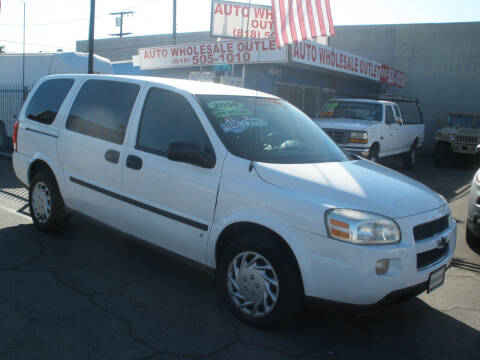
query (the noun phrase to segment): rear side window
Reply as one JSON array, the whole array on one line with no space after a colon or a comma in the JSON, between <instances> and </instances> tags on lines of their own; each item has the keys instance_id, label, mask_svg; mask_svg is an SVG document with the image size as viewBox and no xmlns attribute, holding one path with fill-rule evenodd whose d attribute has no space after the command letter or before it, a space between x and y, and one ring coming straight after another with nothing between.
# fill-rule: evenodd
<instances>
[{"instance_id":1,"label":"rear side window","mask_svg":"<svg viewBox=\"0 0 480 360\"><path fill-rule=\"evenodd\" d=\"M206 152L213 151L209 140L196 114L186 98L178 94L165 90L153 88L149 92L143 110L137 142L136 149L161 155L165 155L167 149L170 143L179 141L193 143L199 145L201 150Z\"/></svg>"},{"instance_id":2,"label":"rear side window","mask_svg":"<svg viewBox=\"0 0 480 360\"><path fill-rule=\"evenodd\" d=\"M25 113L28 119L40 122L44 124L51 124L54 120L61 106L74 82L74 79L54 79L45 81L41 84L33 95Z\"/></svg>"},{"instance_id":3,"label":"rear side window","mask_svg":"<svg viewBox=\"0 0 480 360\"><path fill-rule=\"evenodd\" d=\"M136 99L140 88L137 84L106 80L88 80L81 88L73 104L68 117L66 125L67 129L104 140L119 144L123 143L128 122Z\"/></svg>"}]
</instances>

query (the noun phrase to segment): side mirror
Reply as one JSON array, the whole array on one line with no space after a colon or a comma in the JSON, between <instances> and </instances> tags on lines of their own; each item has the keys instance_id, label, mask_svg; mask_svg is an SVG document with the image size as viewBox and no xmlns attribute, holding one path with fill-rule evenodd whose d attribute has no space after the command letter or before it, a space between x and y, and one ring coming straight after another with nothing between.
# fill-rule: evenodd
<instances>
[{"instance_id":1,"label":"side mirror","mask_svg":"<svg viewBox=\"0 0 480 360\"><path fill-rule=\"evenodd\" d=\"M206 152L201 150L199 145L197 144L186 142L179 142L171 142L166 151L167 158L173 161L189 163L190 164L206 168L214 168L216 159L213 152Z\"/></svg>"},{"instance_id":2,"label":"side mirror","mask_svg":"<svg viewBox=\"0 0 480 360\"><path fill-rule=\"evenodd\" d=\"M401 118L395 118L394 123L398 124L399 125L403 125L403 122Z\"/></svg>"}]
</instances>

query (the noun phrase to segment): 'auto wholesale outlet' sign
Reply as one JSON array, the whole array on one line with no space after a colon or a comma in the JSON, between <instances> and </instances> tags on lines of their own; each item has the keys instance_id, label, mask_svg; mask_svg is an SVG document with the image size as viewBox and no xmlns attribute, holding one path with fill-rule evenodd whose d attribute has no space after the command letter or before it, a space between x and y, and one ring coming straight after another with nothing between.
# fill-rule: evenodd
<instances>
[{"instance_id":1,"label":"'auto wholesale outlet' sign","mask_svg":"<svg viewBox=\"0 0 480 360\"><path fill-rule=\"evenodd\" d=\"M274 37L274 26L271 6L267 6L257 5L245 3L246 4L223 1L213 0L212 4L211 27L211 33L212 37L242 38L246 37L251 38L267 38Z\"/></svg>"},{"instance_id":2,"label":"'auto wholesale outlet' sign","mask_svg":"<svg viewBox=\"0 0 480 360\"><path fill-rule=\"evenodd\" d=\"M312 42L305 41L293 44L291 48L292 53L291 58L292 62L296 63L300 63L330 70L358 76L390 85L398 87L405 87L406 83L406 74L375 61L337 49Z\"/></svg>"},{"instance_id":3,"label":"'auto wholesale outlet' sign","mask_svg":"<svg viewBox=\"0 0 480 360\"><path fill-rule=\"evenodd\" d=\"M241 41L237 40L215 42L175 45L139 49L138 65L143 69L150 69L215 65L226 64L272 63L288 62L288 47L281 48L277 48L275 39L250 39Z\"/></svg>"}]
</instances>

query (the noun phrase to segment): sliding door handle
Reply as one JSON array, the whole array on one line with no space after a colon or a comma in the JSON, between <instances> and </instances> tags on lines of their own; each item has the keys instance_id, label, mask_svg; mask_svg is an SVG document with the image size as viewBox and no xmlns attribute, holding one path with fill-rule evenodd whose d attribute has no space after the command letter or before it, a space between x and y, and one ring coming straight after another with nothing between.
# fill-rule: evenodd
<instances>
[{"instance_id":1,"label":"sliding door handle","mask_svg":"<svg viewBox=\"0 0 480 360\"><path fill-rule=\"evenodd\" d=\"M126 167L127 167L134 170L140 170L142 167L143 162L141 158L137 156L133 155L128 155L127 158L126 163Z\"/></svg>"}]
</instances>

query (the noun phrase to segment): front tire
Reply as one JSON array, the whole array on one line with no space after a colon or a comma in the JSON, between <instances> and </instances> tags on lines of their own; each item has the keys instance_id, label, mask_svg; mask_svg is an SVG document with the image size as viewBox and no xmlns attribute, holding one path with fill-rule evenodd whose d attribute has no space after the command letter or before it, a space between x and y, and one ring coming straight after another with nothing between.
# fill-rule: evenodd
<instances>
[{"instance_id":1,"label":"front tire","mask_svg":"<svg viewBox=\"0 0 480 360\"><path fill-rule=\"evenodd\" d=\"M378 163L379 159L379 147L376 143L372 145L369 152L369 160L375 163Z\"/></svg>"},{"instance_id":2,"label":"front tire","mask_svg":"<svg viewBox=\"0 0 480 360\"><path fill-rule=\"evenodd\" d=\"M32 177L29 192L29 206L30 212L34 225L40 230L46 232L56 231L63 226L68 216L64 203L55 180L49 173L41 171L36 174Z\"/></svg>"},{"instance_id":3,"label":"front tire","mask_svg":"<svg viewBox=\"0 0 480 360\"><path fill-rule=\"evenodd\" d=\"M403 167L406 169L412 169L415 167L416 161L417 147L417 143L415 142L411 147L409 151L403 155Z\"/></svg>"},{"instance_id":4,"label":"front tire","mask_svg":"<svg viewBox=\"0 0 480 360\"><path fill-rule=\"evenodd\" d=\"M290 251L278 239L268 234L252 233L242 235L235 239L226 249L221 257L217 275L218 288L221 296L235 316L247 324L260 328L267 328L295 318L303 310L304 296L302 281L297 264Z\"/></svg>"}]
</instances>

